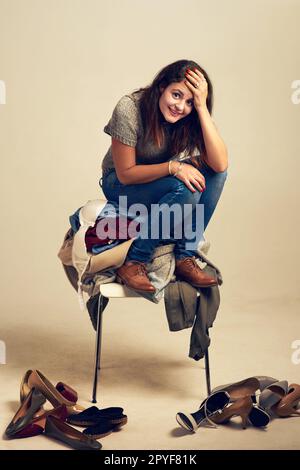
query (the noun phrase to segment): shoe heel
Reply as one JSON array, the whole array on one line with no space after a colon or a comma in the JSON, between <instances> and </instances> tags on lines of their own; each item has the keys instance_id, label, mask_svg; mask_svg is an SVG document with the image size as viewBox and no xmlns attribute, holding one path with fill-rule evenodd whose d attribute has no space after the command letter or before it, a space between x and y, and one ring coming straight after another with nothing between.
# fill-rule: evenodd
<instances>
[{"instance_id":1,"label":"shoe heel","mask_svg":"<svg viewBox=\"0 0 300 470\"><path fill-rule=\"evenodd\" d=\"M34 410L33 414L46 402L46 398L39 390L35 389L34 389L32 394L30 410L32 411Z\"/></svg>"},{"instance_id":2,"label":"shoe heel","mask_svg":"<svg viewBox=\"0 0 300 470\"><path fill-rule=\"evenodd\" d=\"M244 429L246 429L248 424L248 414L243 414L241 415L242 427Z\"/></svg>"},{"instance_id":3,"label":"shoe heel","mask_svg":"<svg viewBox=\"0 0 300 470\"><path fill-rule=\"evenodd\" d=\"M280 407L281 406L274 407L275 409L275 413L280 417L299 416L300 418L300 410L298 410L294 407L297 405L297 401L296 403L288 406L284 406ZM280 401L279 404L277 405L280 405Z\"/></svg>"},{"instance_id":4,"label":"shoe heel","mask_svg":"<svg viewBox=\"0 0 300 470\"><path fill-rule=\"evenodd\" d=\"M253 404L252 408L249 413L248 418L251 423L254 427L263 427L267 426L270 420L270 417L268 413L257 405L255 407Z\"/></svg>"},{"instance_id":5,"label":"shoe heel","mask_svg":"<svg viewBox=\"0 0 300 470\"><path fill-rule=\"evenodd\" d=\"M196 432L200 424L201 423L197 424L197 423L193 416L191 414L187 414L180 412L176 414L176 420L179 425L186 430L190 431L191 432Z\"/></svg>"}]
</instances>

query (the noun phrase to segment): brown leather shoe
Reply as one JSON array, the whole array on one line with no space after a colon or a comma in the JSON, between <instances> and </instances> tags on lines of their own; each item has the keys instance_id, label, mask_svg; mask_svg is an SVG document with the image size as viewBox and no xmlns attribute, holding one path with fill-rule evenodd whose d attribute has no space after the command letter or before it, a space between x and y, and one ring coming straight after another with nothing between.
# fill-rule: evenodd
<instances>
[{"instance_id":1,"label":"brown leather shoe","mask_svg":"<svg viewBox=\"0 0 300 470\"><path fill-rule=\"evenodd\" d=\"M198 265L194 257L187 257L182 259L176 259L175 266L175 274L178 280L183 280L189 283L195 287L209 287L217 285L217 280L210 276L205 273Z\"/></svg>"},{"instance_id":2,"label":"brown leather shoe","mask_svg":"<svg viewBox=\"0 0 300 470\"><path fill-rule=\"evenodd\" d=\"M147 274L145 263L137 261L128 261L121 266L121 267L117 269L116 274L119 281L121 280L124 284L133 289L138 291L151 292L155 292L155 287L151 284Z\"/></svg>"}]
</instances>

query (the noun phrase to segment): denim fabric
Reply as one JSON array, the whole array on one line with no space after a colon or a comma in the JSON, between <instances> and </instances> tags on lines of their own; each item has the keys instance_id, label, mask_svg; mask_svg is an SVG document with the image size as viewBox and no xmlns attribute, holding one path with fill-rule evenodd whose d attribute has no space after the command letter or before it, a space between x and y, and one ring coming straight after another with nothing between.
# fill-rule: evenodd
<instances>
[{"instance_id":1,"label":"denim fabric","mask_svg":"<svg viewBox=\"0 0 300 470\"><path fill-rule=\"evenodd\" d=\"M128 252L126 260L137 260L146 263L151 261L154 250L158 245L173 242L175 243L174 252L176 258L179 259L196 255L196 248L192 250L186 248L186 241L190 242L194 240L186 240L184 236L180 239L173 239L176 222L171 219L171 237L167 239L163 238L161 231L161 227L159 227L159 238L155 239L150 239L150 230L151 204L160 203L165 205L161 207L159 222L161 223L162 216L168 214L168 207L175 203L180 204L181 208L186 204L191 204L193 216L192 221L192 229L196 234L196 240L197 244L203 238L203 234L213 214L223 189L224 184L227 176L227 171L217 173L209 167L205 166L200 170L205 178L206 188L202 193L197 190L193 193L182 181L175 177L171 176L163 177L148 183L124 185L118 179L114 169L110 169L103 172L102 183L99 182L105 196L109 202L115 203L119 201L119 196L127 196L127 203L128 207L133 204L140 203L145 205L149 212L148 220L149 234L149 238L145 239L138 237L134 240ZM196 227L195 209L197 204L203 204L204 213L203 228ZM128 216L133 217L129 210Z\"/></svg>"}]
</instances>

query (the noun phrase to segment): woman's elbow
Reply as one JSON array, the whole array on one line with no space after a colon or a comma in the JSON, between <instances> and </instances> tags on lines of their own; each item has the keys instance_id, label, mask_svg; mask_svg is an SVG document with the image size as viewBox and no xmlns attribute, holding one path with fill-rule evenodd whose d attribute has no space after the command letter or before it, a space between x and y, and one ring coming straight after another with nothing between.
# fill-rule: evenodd
<instances>
[{"instance_id":1,"label":"woman's elbow","mask_svg":"<svg viewBox=\"0 0 300 470\"><path fill-rule=\"evenodd\" d=\"M126 171L122 171L124 172L115 172L117 173L117 177L120 183L124 185L126 185L131 184L130 179L130 177Z\"/></svg>"},{"instance_id":2,"label":"woman's elbow","mask_svg":"<svg viewBox=\"0 0 300 470\"><path fill-rule=\"evenodd\" d=\"M216 168L215 171L218 173L223 173L227 172L228 167L228 163L218 166L217 170Z\"/></svg>"},{"instance_id":3,"label":"woman's elbow","mask_svg":"<svg viewBox=\"0 0 300 470\"><path fill-rule=\"evenodd\" d=\"M225 162L217 162L219 163L212 166L213 165L210 165L213 170L217 173L223 173L227 172L228 166L228 161L223 161Z\"/></svg>"},{"instance_id":4,"label":"woman's elbow","mask_svg":"<svg viewBox=\"0 0 300 470\"><path fill-rule=\"evenodd\" d=\"M222 173L227 171L228 167L228 156L227 151L226 153L222 159L220 160L216 166L215 171L219 173Z\"/></svg>"}]
</instances>

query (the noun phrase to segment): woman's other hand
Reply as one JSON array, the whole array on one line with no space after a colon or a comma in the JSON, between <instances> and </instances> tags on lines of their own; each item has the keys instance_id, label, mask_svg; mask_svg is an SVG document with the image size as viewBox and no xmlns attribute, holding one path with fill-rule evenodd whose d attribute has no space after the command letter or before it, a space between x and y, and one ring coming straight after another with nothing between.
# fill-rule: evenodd
<instances>
[{"instance_id":1,"label":"woman's other hand","mask_svg":"<svg viewBox=\"0 0 300 470\"><path fill-rule=\"evenodd\" d=\"M184 182L187 187L193 192L196 192L196 188L202 193L205 189L205 179L201 172L192 165L187 163L180 162L172 162L171 167L171 174L175 176L179 179Z\"/></svg>"}]
</instances>

